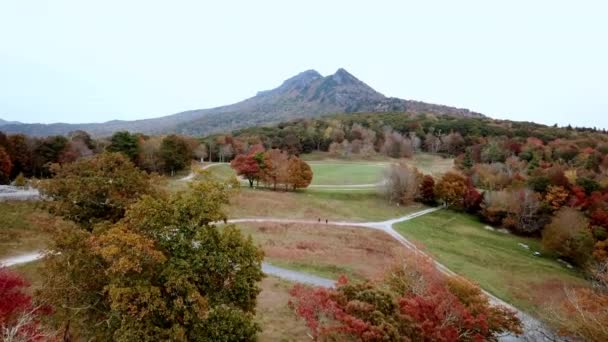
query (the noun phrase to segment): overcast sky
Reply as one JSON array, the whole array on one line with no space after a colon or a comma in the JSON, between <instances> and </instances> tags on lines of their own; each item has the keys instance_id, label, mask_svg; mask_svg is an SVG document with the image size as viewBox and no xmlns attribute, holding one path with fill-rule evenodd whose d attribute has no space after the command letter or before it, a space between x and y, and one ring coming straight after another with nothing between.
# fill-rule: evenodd
<instances>
[{"instance_id":1,"label":"overcast sky","mask_svg":"<svg viewBox=\"0 0 608 342\"><path fill-rule=\"evenodd\" d=\"M306 69L315 69L326 76L341 66L385 95L468 108L493 117L540 122L550 124L608 127L608 1L513 1L452 1L328 1L124 1L20 1L0 0L0 118L25 122L98 122L116 119L128 120L161 116L181 111L229 104L254 95L257 91L276 87L285 79Z\"/></svg>"}]
</instances>

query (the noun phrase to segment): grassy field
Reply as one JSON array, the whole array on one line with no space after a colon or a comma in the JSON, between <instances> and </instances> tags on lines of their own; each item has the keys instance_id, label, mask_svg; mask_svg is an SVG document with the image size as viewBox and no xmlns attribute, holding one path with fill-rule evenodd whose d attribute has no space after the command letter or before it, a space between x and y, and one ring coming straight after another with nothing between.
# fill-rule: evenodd
<instances>
[{"instance_id":1,"label":"grassy field","mask_svg":"<svg viewBox=\"0 0 608 342\"><path fill-rule=\"evenodd\" d=\"M319 218L333 220L364 221L378 221L399 217L424 208L422 205L402 206L391 205L383 198L373 190L369 191L341 191L343 192L309 190L301 192L275 192L268 190L243 188L241 192L232 199L228 212L230 218L257 217L279 217L315 220Z\"/></svg>"},{"instance_id":2,"label":"grassy field","mask_svg":"<svg viewBox=\"0 0 608 342\"><path fill-rule=\"evenodd\" d=\"M425 250L450 269L476 282L489 292L521 309L537 315L542 318L544 309L550 304L549 300L558 301L562 298L564 286L586 286L586 283L578 272L568 269L556 261L554 256L543 253L538 239L526 238L489 230L474 216L442 210L396 225L397 231L410 240L420 243ZM533 251L541 251L542 257L533 256ZM529 250L519 245L519 243L529 245Z\"/></svg>"},{"instance_id":3,"label":"grassy field","mask_svg":"<svg viewBox=\"0 0 608 342\"><path fill-rule=\"evenodd\" d=\"M407 159L393 159L382 156L374 159L338 159L331 157L324 153L316 152L311 154L303 155L301 157L308 161L313 171L313 178L312 185L338 185L375 184L382 180L384 170L388 164L402 161L416 167L423 173L438 176L454 168L454 162L452 158L444 158L438 155L423 153L417 153L413 158ZM210 167L207 171L215 178L219 180L225 180L235 175L229 164L220 164Z\"/></svg>"},{"instance_id":4,"label":"grassy field","mask_svg":"<svg viewBox=\"0 0 608 342\"><path fill-rule=\"evenodd\" d=\"M260 324L262 331L258 336L259 341L281 341L311 341L311 339L307 334L307 329L304 321L298 318L295 314L288 306L289 299L290 299L288 291L294 284L270 276L263 279L260 285L263 291L257 297L256 316L256 320Z\"/></svg>"},{"instance_id":5,"label":"grassy field","mask_svg":"<svg viewBox=\"0 0 608 342\"><path fill-rule=\"evenodd\" d=\"M311 185L345 185L368 184L374 184L380 182L383 177L383 172L387 164L345 163L325 163L315 162L310 164L314 176Z\"/></svg>"},{"instance_id":6,"label":"grassy field","mask_svg":"<svg viewBox=\"0 0 608 342\"><path fill-rule=\"evenodd\" d=\"M48 225L60 222L60 220L55 218L48 214L40 208L40 202L17 201L11 201L7 202L0 202L0 257L15 256L23 253L35 251L44 248L47 243L48 236L44 229Z\"/></svg>"},{"instance_id":7,"label":"grassy field","mask_svg":"<svg viewBox=\"0 0 608 342\"><path fill-rule=\"evenodd\" d=\"M313 151L313 152L305 154L300 155L300 158L308 162L320 161L329 162L352 162L356 163L363 162L393 162L396 160L385 155L377 154L366 157L356 156L351 156L345 157L341 156L333 155L328 152L318 151Z\"/></svg>"},{"instance_id":8,"label":"grassy field","mask_svg":"<svg viewBox=\"0 0 608 342\"><path fill-rule=\"evenodd\" d=\"M369 163L349 163L327 162L314 162L310 164L313 171L313 178L312 185L342 185L365 184L374 184L381 181L385 164ZM219 164L206 169L216 180L225 181L235 175L229 164Z\"/></svg>"},{"instance_id":9,"label":"grassy field","mask_svg":"<svg viewBox=\"0 0 608 342\"><path fill-rule=\"evenodd\" d=\"M392 265L394 260L399 256L402 249L401 245L388 235L380 231L354 227L336 227L320 225L269 223L250 223L246 224L238 224L239 229L244 233L252 236L253 240L265 252L265 260L277 266L300 271L336 280L341 275L347 275L350 279L361 280L367 278L375 278L383 275L387 267Z\"/></svg>"},{"instance_id":10,"label":"grassy field","mask_svg":"<svg viewBox=\"0 0 608 342\"><path fill-rule=\"evenodd\" d=\"M451 158L444 158L440 156L432 154L426 153L416 153L413 158L409 159L405 159L405 162L411 165L416 167L420 171L425 174L429 174L436 177L441 175L449 171L454 169L454 160Z\"/></svg>"}]
</instances>

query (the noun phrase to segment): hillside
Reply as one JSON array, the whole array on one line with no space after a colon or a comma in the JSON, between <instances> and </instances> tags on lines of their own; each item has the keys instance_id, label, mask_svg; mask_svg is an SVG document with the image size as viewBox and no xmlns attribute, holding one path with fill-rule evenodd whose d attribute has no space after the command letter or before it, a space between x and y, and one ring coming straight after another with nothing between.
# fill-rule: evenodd
<instances>
[{"instance_id":1,"label":"hillside","mask_svg":"<svg viewBox=\"0 0 608 342\"><path fill-rule=\"evenodd\" d=\"M2 126L12 124L18 124L18 122L14 121L8 121L1 119L0 120L0 126Z\"/></svg>"},{"instance_id":2,"label":"hillside","mask_svg":"<svg viewBox=\"0 0 608 342\"><path fill-rule=\"evenodd\" d=\"M380 112L392 112L431 113L445 115L468 117L481 117L481 114L464 109L415 101L386 97L355 77L344 69L339 69L333 75L323 76L315 70L305 71L285 81L278 88L259 92L253 97L234 104L208 109L187 111L157 118L132 121L110 121L102 123L67 124L63 123L47 124L33 124L7 123L2 125L2 131L14 133L24 133L35 136L66 134L75 130L85 130L96 136L108 135L116 131L125 130L149 134L178 133L190 135L203 135L254 126L264 125L299 118L314 117L331 113Z\"/></svg>"}]
</instances>

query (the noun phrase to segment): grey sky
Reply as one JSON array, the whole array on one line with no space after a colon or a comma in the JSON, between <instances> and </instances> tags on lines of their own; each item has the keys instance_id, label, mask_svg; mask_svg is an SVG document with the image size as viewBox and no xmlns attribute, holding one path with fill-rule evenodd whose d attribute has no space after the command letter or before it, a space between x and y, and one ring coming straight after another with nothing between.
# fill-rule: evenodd
<instances>
[{"instance_id":1,"label":"grey sky","mask_svg":"<svg viewBox=\"0 0 608 342\"><path fill-rule=\"evenodd\" d=\"M254 95L257 91L276 87L285 79L305 69L315 69L325 75L343 67L385 95L469 108L494 117L538 122L608 127L608 1L490 1L284 1L18 1L0 0L0 118L28 122L96 122L118 119L128 120L166 115L184 110L212 107L232 103Z\"/></svg>"}]
</instances>

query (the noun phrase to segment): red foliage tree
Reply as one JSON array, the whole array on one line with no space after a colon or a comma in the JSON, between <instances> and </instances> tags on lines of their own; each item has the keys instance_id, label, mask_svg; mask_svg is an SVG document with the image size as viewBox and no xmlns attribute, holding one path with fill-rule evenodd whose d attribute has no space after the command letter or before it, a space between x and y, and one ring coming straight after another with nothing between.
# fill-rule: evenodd
<instances>
[{"instance_id":1,"label":"red foliage tree","mask_svg":"<svg viewBox=\"0 0 608 342\"><path fill-rule=\"evenodd\" d=\"M254 158L255 154L251 154L245 155L241 154L231 161L231 167L235 170L237 174L246 178L249 182L250 187L252 187L255 180L259 179L260 167L258 161Z\"/></svg>"},{"instance_id":2,"label":"red foliage tree","mask_svg":"<svg viewBox=\"0 0 608 342\"><path fill-rule=\"evenodd\" d=\"M570 206L583 209L588 205L587 196L585 191L582 187L578 186L573 186L572 189L572 196L570 200Z\"/></svg>"},{"instance_id":3,"label":"red foliage tree","mask_svg":"<svg viewBox=\"0 0 608 342\"><path fill-rule=\"evenodd\" d=\"M19 274L12 272L5 268L0 268L0 331L3 337L9 339L32 342L43 341L49 341L49 336L41 328L39 322L39 316L50 313L49 308L43 307L35 307L30 296L24 293L25 289L29 287L29 283L22 278Z\"/></svg>"},{"instance_id":4,"label":"red foliage tree","mask_svg":"<svg viewBox=\"0 0 608 342\"><path fill-rule=\"evenodd\" d=\"M466 211L470 213L474 213L478 212L481 208L481 204L483 200L483 196L474 186L471 178L469 177L467 180L467 190L464 196L463 201L463 207Z\"/></svg>"},{"instance_id":5,"label":"red foliage tree","mask_svg":"<svg viewBox=\"0 0 608 342\"><path fill-rule=\"evenodd\" d=\"M419 191L419 200L424 203L431 204L435 203L435 192L434 190L435 186L435 182L433 177L429 175L425 175L422 180Z\"/></svg>"},{"instance_id":6,"label":"red foliage tree","mask_svg":"<svg viewBox=\"0 0 608 342\"><path fill-rule=\"evenodd\" d=\"M294 287L290 292L292 299L290 305L299 317L304 319L315 340L395 341L400 340L431 341L495 341L497 334L508 332L521 333L521 325L514 312L506 308L491 305L486 295L476 286L461 278L445 276L437 271L430 261L413 255L404 267L399 267L390 272L383 284L367 283L351 284L343 278L334 289L304 287L300 285Z\"/></svg>"},{"instance_id":7,"label":"red foliage tree","mask_svg":"<svg viewBox=\"0 0 608 342\"><path fill-rule=\"evenodd\" d=\"M601 208L596 208L592 213L590 217L591 225L594 226L602 226L600 227L608 228L608 212Z\"/></svg>"}]
</instances>

